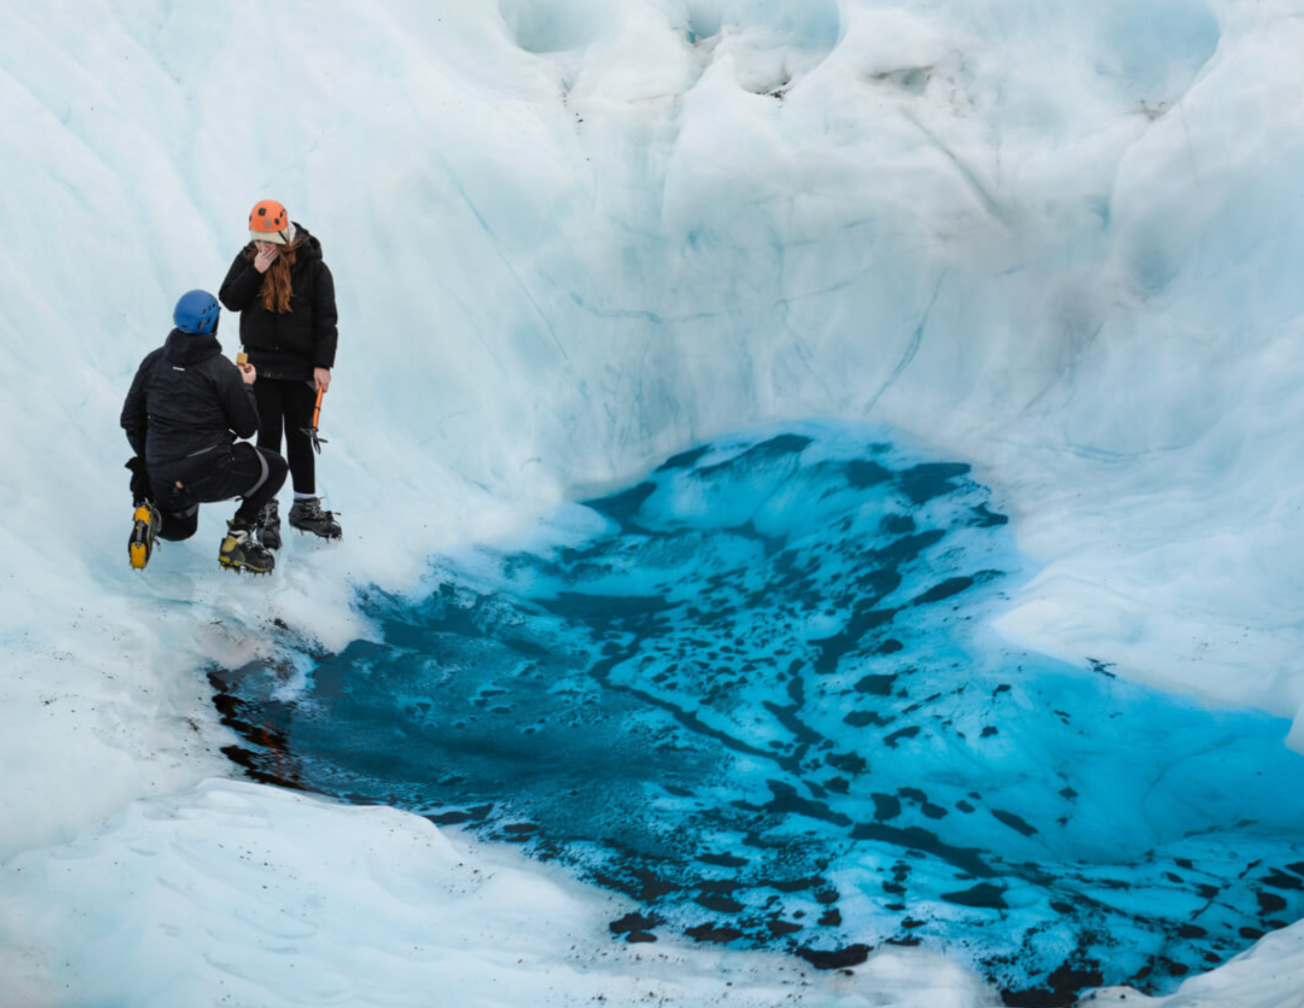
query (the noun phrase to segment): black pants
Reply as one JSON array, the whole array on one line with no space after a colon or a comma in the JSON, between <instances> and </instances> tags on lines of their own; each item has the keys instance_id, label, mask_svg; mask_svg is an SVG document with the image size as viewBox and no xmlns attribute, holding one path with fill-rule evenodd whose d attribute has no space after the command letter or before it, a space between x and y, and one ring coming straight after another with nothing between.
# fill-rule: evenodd
<instances>
[{"instance_id":1,"label":"black pants","mask_svg":"<svg viewBox=\"0 0 1304 1008\"><path fill-rule=\"evenodd\" d=\"M315 496L315 457L310 438L305 431L311 427L316 398L315 384L311 381L294 381L259 378L253 385L260 421L257 442L258 448L280 453L282 433L285 437L287 458L295 492Z\"/></svg>"},{"instance_id":2,"label":"black pants","mask_svg":"<svg viewBox=\"0 0 1304 1008\"><path fill-rule=\"evenodd\" d=\"M281 456L242 442L233 446L227 455L209 460L201 458L203 469L193 462L184 470L168 470L150 474L154 500L162 515L159 537L173 542L188 539L197 531L199 504L243 497L242 502L235 515L235 520L253 526L261 507L271 500L284 484L287 474L287 464Z\"/></svg>"}]
</instances>

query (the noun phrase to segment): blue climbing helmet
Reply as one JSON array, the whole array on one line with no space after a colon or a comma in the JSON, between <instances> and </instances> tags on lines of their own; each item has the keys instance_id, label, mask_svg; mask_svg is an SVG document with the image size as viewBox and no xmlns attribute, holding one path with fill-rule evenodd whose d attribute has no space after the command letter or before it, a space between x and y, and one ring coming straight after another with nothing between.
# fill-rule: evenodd
<instances>
[{"instance_id":1,"label":"blue climbing helmet","mask_svg":"<svg viewBox=\"0 0 1304 1008\"><path fill-rule=\"evenodd\" d=\"M220 311L219 301L211 294L202 290L192 290L183 295L178 301L174 310L174 323L177 329L183 332L195 334L210 334L216 332Z\"/></svg>"}]
</instances>

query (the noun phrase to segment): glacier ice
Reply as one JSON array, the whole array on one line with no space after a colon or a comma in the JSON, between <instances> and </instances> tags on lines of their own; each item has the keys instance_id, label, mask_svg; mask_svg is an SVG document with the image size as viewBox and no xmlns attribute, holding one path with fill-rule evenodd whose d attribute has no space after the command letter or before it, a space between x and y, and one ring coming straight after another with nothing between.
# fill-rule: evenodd
<instances>
[{"instance_id":1,"label":"glacier ice","mask_svg":"<svg viewBox=\"0 0 1304 1008\"><path fill-rule=\"evenodd\" d=\"M1100 658L1087 671L1009 648L977 631L1026 576L1004 519L964 467L894 447L880 428L821 423L718 439L667 460L629 489L568 506L506 550L486 547L442 561L415 596L376 595L360 606L383 634L303 665L276 659L211 673L225 718L247 741L227 751L258 780L407 809L564 863L641 903L610 926L644 944L666 934L788 949L820 966L859 966L873 946L923 946L961 956L1016 1004L1124 981L1151 992L1226 959L1304 912L1304 805L1292 801L1304 758L1281 747L1287 723L1260 715L1206 711L1120 680Z\"/></svg>"},{"instance_id":2,"label":"glacier ice","mask_svg":"<svg viewBox=\"0 0 1304 1008\"><path fill-rule=\"evenodd\" d=\"M283 874L332 827L386 852L391 820L301 800L283 817L284 794L233 780L217 749L230 743L195 669L266 659L277 619L332 653L376 632L351 604L357 585L408 592L432 553L500 538L568 500L598 497L680 449L763 422L814 417L881 424L910 434L933 458L963 460L1000 495L1019 548L1038 571L993 617L1008 645L1071 662L1102 655L1123 680L1293 719L1304 701L1299 665L1301 285L1304 24L1296 0L1161 0L1143 5L851 0L458 0L375 5L17 3L1 9L0 276L5 481L0 760L0 961L37 1003L67 1004L65 973L127 986L96 989L124 999L140 993L105 963L150 963L148 936L175 924L166 893L190 892L205 914L185 948L199 984L266 937L243 917L242 860L234 847L185 845L176 832L225 793L262 809L289 853L265 874ZM123 442L113 423L131 367L161 339L177 292L218 282L254 198L276 196L319 235L340 285L342 356L323 423L331 441L322 480L358 535L330 553L291 542L274 584L222 582L205 543L219 534L215 509L193 543L163 550L139 579L123 563ZM1289 1004L1304 978L1298 926L1265 937L1245 957L1182 986L1182 1005ZM926 959L895 954L846 978L818 977L810 1004L895 996L901 1004L976 1004L987 995ZM110 943L85 940L79 924L117 897L76 868L103 858L135 892ZM375 1003L402 1003L409 978L474 975L452 951L410 967ZM293 1004L291 957L268 955L256 975L270 1004ZM347 901L325 872L308 874L297 912L321 925L313 890ZM133 849L147 835L171 853L165 888ZM316 948L323 960L357 938L341 912ZM275 40L276 58L251 58L249 38ZM497 923L513 920L510 901L488 901Z\"/></svg>"}]
</instances>

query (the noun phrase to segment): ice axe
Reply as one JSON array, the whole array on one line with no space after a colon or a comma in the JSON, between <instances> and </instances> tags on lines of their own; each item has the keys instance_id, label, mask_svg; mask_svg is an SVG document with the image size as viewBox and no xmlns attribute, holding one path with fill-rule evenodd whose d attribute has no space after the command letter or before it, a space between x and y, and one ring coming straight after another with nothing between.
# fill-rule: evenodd
<instances>
[{"instance_id":1,"label":"ice axe","mask_svg":"<svg viewBox=\"0 0 1304 1008\"><path fill-rule=\"evenodd\" d=\"M300 429L309 437L316 452L320 454L322 445L329 442L325 439L320 437L318 425L323 396L325 391L324 387L318 386L311 427Z\"/></svg>"}]
</instances>

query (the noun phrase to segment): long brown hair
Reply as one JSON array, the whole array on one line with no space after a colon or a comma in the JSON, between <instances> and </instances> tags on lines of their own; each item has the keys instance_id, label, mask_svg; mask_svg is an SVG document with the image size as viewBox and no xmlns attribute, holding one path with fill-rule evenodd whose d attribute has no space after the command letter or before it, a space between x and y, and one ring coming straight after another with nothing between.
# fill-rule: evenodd
<instances>
[{"instance_id":1,"label":"long brown hair","mask_svg":"<svg viewBox=\"0 0 1304 1008\"><path fill-rule=\"evenodd\" d=\"M270 312L279 313L292 313L290 302L292 291L291 272L297 258L296 253L302 242L302 236L296 236L295 240L282 247L279 255L266 272L259 296L263 307ZM248 255L251 259L257 254L256 247L251 247Z\"/></svg>"}]
</instances>

